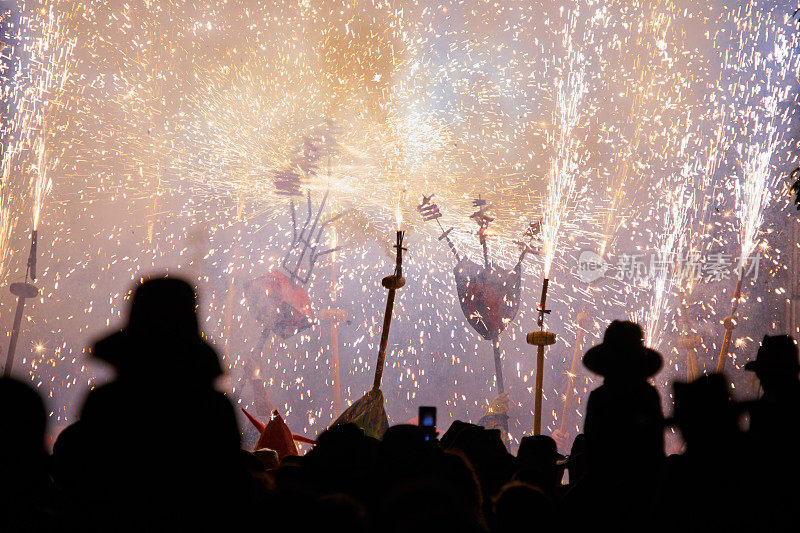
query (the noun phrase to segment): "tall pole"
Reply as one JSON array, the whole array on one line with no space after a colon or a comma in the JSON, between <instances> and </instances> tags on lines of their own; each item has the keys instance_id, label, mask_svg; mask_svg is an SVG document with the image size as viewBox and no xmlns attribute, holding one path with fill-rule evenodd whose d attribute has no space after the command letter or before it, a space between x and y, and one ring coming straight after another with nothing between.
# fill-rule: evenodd
<instances>
[{"instance_id":1,"label":"tall pole","mask_svg":"<svg viewBox=\"0 0 800 533\"><path fill-rule=\"evenodd\" d=\"M12 369L14 360L14 356L21 326L21 322L24 311L25 301L26 298L21 294L17 294L14 290L15 286L20 284L13 284L10 291L18 296L17 301L16 311L10 338L4 373L6 377L10 376Z\"/></svg>"},{"instance_id":2,"label":"tall pole","mask_svg":"<svg viewBox=\"0 0 800 533\"><path fill-rule=\"evenodd\" d=\"M502 359L500 347L499 330L496 335L491 339L495 366L495 372L498 395L504 393L504 381L502 365ZM486 233L488 225L488 221L484 218L478 218L478 222L480 226L479 233L479 239L482 249L485 269L491 272L491 262L489 258L489 254ZM502 417L501 427L504 433L503 436L504 442L508 434L508 422L507 417ZM482 206L478 213L482 213Z\"/></svg>"},{"instance_id":3,"label":"tall pole","mask_svg":"<svg viewBox=\"0 0 800 533\"><path fill-rule=\"evenodd\" d=\"M492 341L494 356L495 368L497 387L498 394L504 393L504 381L502 367L502 362L500 349L500 345L499 334L493 338Z\"/></svg>"},{"instance_id":4,"label":"tall pole","mask_svg":"<svg viewBox=\"0 0 800 533\"><path fill-rule=\"evenodd\" d=\"M568 425L575 394L575 382L581 357L586 332L591 324L591 319L587 313L581 310L576 318L576 337L570 369L568 373L568 380L565 394L560 427L554 432L553 437L556 441L561 449L566 449L569 434Z\"/></svg>"},{"instance_id":5,"label":"tall pole","mask_svg":"<svg viewBox=\"0 0 800 533\"><path fill-rule=\"evenodd\" d=\"M686 378L687 382L692 382L700 376L701 372L700 367L696 355L696 350L702 343L702 337L698 334L694 334L688 333L681 336L678 340L678 345L685 351L686 369Z\"/></svg>"},{"instance_id":6,"label":"tall pole","mask_svg":"<svg viewBox=\"0 0 800 533\"><path fill-rule=\"evenodd\" d=\"M320 318L329 323L330 327L331 357L331 371L333 390L333 400L334 418L338 418L342 411L341 387L340 378L339 344L338 333L338 324L347 319L347 311L336 308L330 308L320 310Z\"/></svg>"},{"instance_id":7,"label":"tall pole","mask_svg":"<svg viewBox=\"0 0 800 533\"><path fill-rule=\"evenodd\" d=\"M336 418L341 414L342 408L340 372L338 324L340 320L346 318L346 312L342 310L338 310L342 313L331 322L332 367L333 402L334 414Z\"/></svg>"},{"instance_id":8,"label":"tall pole","mask_svg":"<svg viewBox=\"0 0 800 533\"><path fill-rule=\"evenodd\" d=\"M347 311L335 307L337 292L338 272L336 262L337 236L335 228L331 228L331 243L330 282L331 308L320 310L320 318L330 324L330 331L331 361L332 400L335 421L341 415L342 411L338 327L339 324L347 319ZM326 170L329 188L332 175L332 158L334 143L332 122L328 118L326 132L324 136L326 163Z\"/></svg>"},{"instance_id":9,"label":"tall pole","mask_svg":"<svg viewBox=\"0 0 800 533\"><path fill-rule=\"evenodd\" d=\"M534 435L541 435L541 417L543 397L543 373L542 371L544 363L544 343L537 343L537 355L535 388L534 411Z\"/></svg>"},{"instance_id":10,"label":"tall pole","mask_svg":"<svg viewBox=\"0 0 800 533\"><path fill-rule=\"evenodd\" d=\"M331 358L331 374L333 393L333 401L334 419L338 418L342 411L339 350L338 325L347 318L347 312L341 309L335 308L338 276L336 265L336 252L331 253L331 276L330 283L332 308L321 311L320 316L330 324ZM336 233L332 230L332 244L334 251L336 248ZM330 155L328 158L328 173L330 176Z\"/></svg>"},{"instance_id":11,"label":"tall pole","mask_svg":"<svg viewBox=\"0 0 800 533\"><path fill-rule=\"evenodd\" d=\"M680 315L679 321L681 333L677 339L677 345L684 351L686 370L686 382L692 382L702 374L696 354L696 349L702 345L702 339L701 335L692 332L690 325L689 315L689 305L687 299L691 295L693 287L693 279L690 284L682 290L682 301L683 311Z\"/></svg>"},{"instance_id":12,"label":"tall pole","mask_svg":"<svg viewBox=\"0 0 800 533\"><path fill-rule=\"evenodd\" d=\"M387 276L382 282L383 286L388 289L388 293L387 298L378 356L372 390L376 390L380 388L385 358L389 332L393 310L396 289L401 287L399 280L391 276ZM387 281L388 277L393 279Z\"/></svg>"},{"instance_id":13,"label":"tall pole","mask_svg":"<svg viewBox=\"0 0 800 533\"><path fill-rule=\"evenodd\" d=\"M538 309L539 316L537 321L540 331L528 333L526 340L528 344L537 345L537 360L534 403L534 422L533 435L541 435L541 423L542 413L543 391L544 351L545 346L554 344L556 341L556 335L550 332L544 331L544 316L550 312L546 307L546 299L549 282L548 278L544 277L540 302Z\"/></svg>"},{"instance_id":14,"label":"tall pole","mask_svg":"<svg viewBox=\"0 0 800 533\"><path fill-rule=\"evenodd\" d=\"M17 304L15 316L9 341L9 345L4 372L4 376L9 377L12 371L15 352L21 328L21 322L24 314L25 300L29 298L35 298L39 293L38 288L33 284L28 282L29 277L34 282L36 278L36 271L38 231L34 229L31 233L31 244L30 251L27 263L25 282L16 283L12 283L9 288L11 293L17 296Z\"/></svg>"},{"instance_id":15,"label":"tall pole","mask_svg":"<svg viewBox=\"0 0 800 533\"><path fill-rule=\"evenodd\" d=\"M406 280L402 275L402 261L403 243L404 231L397 230L397 243L395 246L397 253L395 273L383 278L381 283L388 291L386 306L377 362L372 390L376 391L380 388L385 360L386 351L393 310L395 295L396 290L404 286Z\"/></svg>"},{"instance_id":16,"label":"tall pole","mask_svg":"<svg viewBox=\"0 0 800 533\"><path fill-rule=\"evenodd\" d=\"M493 349L495 368L496 381L498 396L504 393L504 380L502 366L502 361L500 347L499 331L495 337L491 339ZM502 436L504 443L508 440L508 416L502 416L500 422L500 426L503 432Z\"/></svg>"},{"instance_id":17,"label":"tall pole","mask_svg":"<svg viewBox=\"0 0 800 533\"><path fill-rule=\"evenodd\" d=\"M731 312L723 321L725 331L719 356L715 372L719 374L723 373L726 361L727 360L733 331L737 325L736 314L740 300L742 283L744 274L744 269L740 267L740 273L733 296Z\"/></svg>"}]
</instances>

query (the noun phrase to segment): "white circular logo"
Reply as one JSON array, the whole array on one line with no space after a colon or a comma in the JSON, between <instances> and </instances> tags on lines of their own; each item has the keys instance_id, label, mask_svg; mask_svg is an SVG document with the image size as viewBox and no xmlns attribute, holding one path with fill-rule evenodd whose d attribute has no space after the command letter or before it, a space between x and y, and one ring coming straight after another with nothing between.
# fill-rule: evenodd
<instances>
[{"instance_id":1,"label":"white circular logo","mask_svg":"<svg viewBox=\"0 0 800 533\"><path fill-rule=\"evenodd\" d=\"M579 255L577 276L585 283L590 283L604 276L609 267L607 263L602 260L601 256L594 252L589 250L585 250Z\"/></svg>"}]
</instances>

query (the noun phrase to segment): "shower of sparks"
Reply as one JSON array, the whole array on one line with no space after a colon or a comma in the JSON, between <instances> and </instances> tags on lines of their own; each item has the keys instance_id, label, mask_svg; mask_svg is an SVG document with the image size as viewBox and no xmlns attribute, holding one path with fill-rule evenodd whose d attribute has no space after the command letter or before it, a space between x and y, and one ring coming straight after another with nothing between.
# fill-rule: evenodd
<instances>
[{"instance_id":1,"label":"shower of sparks","mask_svg":"<svg viewBox=\"0 0 800 533\"><path fill-rule=\"evenodd\" d=\"M482 262L470 200L482 194L495 217L485 239L493 261L510 268L519 256L518 240L530 223L541 219L542 259L525 261L520 311L502 340L514 438L531 428L534 362L524 338L534 327L542 274L550 279L548 328L564 341L550 348L545 371L544 430L557 428L576 330L574 318L583 306L601 328L617 317L639 319L651 344L666 356L661 388L684 366L676 339L688 330L700 336L699 365L718 350L719 322L728 312L729 278L683 278L679 259L762 255L759 276L743 299L731 367L736 373L758 337L783 326L788 280L789 227L781 211L781 176L796 165L798 34L791 2L750 0L743 6L681 0L571 0L522 2L365 0L183 2L131 0L19 0L0 7L0 132L0 281L23 279L31 221L39 231L40 297L31 301L18 373L49 391L48 401L57 425L73 421L84 391L108 375L86 361L90 341L123 323L130 285L151 273L175 272L197 283L204 334L220 351L229 370L229 389L235 401L252 406L263 389L296 433L318 434L332 419L330 334L320 322L292 338L269 338L260 357L250 354L261 333L242 292L249 281L277 268L291 241L290 198L310 192L316 204L328 190L331 245L343 247L317 267L306 286L314 311L332 306L347 311L348 321L338 326L343 401L353 401L369 388L380 329L382 290L377 283L394 257L394 231L401 222L411 246L404 258L405 285L390 343L383 389L392 421L410 420L421 402L439 406L441 418L477 420L486 410L494 371L490 351L463 321L453 282L453 258L436 228L411 212L420 196L433 192L459 254ZM577 279L574 258L590 248L610 263L611 273L589 286ZM660 263L646 279L613 279L621 253ZM594 378L580 369L575 384L573 436ZM7 333L15 299L0 290L0 324Z\"/></svg>"},{"instance_id":2,"label":"shower of sparks","mask_svg":"<svg viewBox=\"0 0 800 533\"><path fill-rule=\"evenodd\" d=\"M73 63L72 54L76 40L67 35L71 25L70 14L62 11L63 5L57 2L34 9L23 9L20 14L20 30L10 36L20 44L15 55L10 56L12 65L3 64L3 73L8 74L9 90L4 93L3 110L12 117L4 131L8 135L3 144L2 175L3 197L12 194L12 173L15 182L25 189L15 193L23 198L29 197L32 214L32 229L38 229L43 202L53 184L48 169L58 166L59 153L52 154L49 147L55 137L66 128L62 120L66 115L62 95ZM12 201L7 197L0 200L0 260L4 263L8 253L9 235L14 225ZM3 19L8 21L8 12Z\"/></svg>"},{"instance_id":3,"label":"shower of sparks","mask_svg":"<svg viewBox=\"0 0 800 533\"><path fill-rule=\"evenodd\" d=\"M66 25L61 15L54 12L55 7L50 5L38 29L32 24L27 25L29 29L35 28L38 34L34 39L33 46L27 52L30 56L30 64L34 68L28 68L25 73L30 77L24 81L28 86L26 90L30 98L30 107L19 111L32 113L33 119L30 128L26 135L33 133L37 138L33 143L37 159L31 187L33 191L33 230L38 229L43 201L53 184L48 175L48 166L57 165L57 161L49 161L49 155L47 151L49 139L48 121L51 116L61 111L60 95L68 78L69 70L72 65L72 52L76 41L66 36Z\"/></svg>"},{"instance_id":4,"label":"shower of sparks","mask_svg":"<svg viewBox=\"0 0 800 533\"><path fill-rule=\"evenodd\" d=\"M739 240L741 247L739 268L743 268L747 258L751 256L759 243L765 209L774 200L775 192L782 189L777 182L778 173L774 171L775 155L783 142L788 113L779 111L779 105L785 104L792 83L798 71L796 52L798 43L796 24L790 23L788 14L761 13L756 2L751 0L746 6L740 8L734 20L741 33L741 48L735 52L732 64L733 74L736 78L734 92L741 101L747 102L750 106L747 113L739 113L747 121L743 126L744 138L737 139L737 149L740 166L736 181L736 206L735 211L739 226ZM754 26L754 21L766 23L773 28L768 31ZM775 16L783 21L773 24Z\"/></svg>"},{"instance_id":5,"label":"shower of sparks","mask_svg":"<svg viewBox=\"0 0 800 533\"><path fill-rule=\"evenodd\" d=\"M543 240L544 244L543 259L543 276L549 278L550 270L558 248L560 231L565 218L573 211L579 187L578 178L581 159L581 150L575 132L581 118L582 102L588 88L586 77L585 56L574 44L573 37L576 32L576 22L581 15L577 9L568 13L562 34L566 58L562 77L555 79L556 107L550 141L554 148L554 155L548 175L547 188L544 209Z\"/></svg>"},{"instance_id":6,"label":"shower of sparks","mask_svg":"<svg viewBox=\"0 0 800 533\"><path fill-rule=\"evenodd\" d=\"M670 309L668 300L674 287L678 281L676 264L681 260L689 215L692 205L692 195L689 188L692 184L692 178L695 174L687 161L681 170L677 188L668 192L663 205L667 212L662 222L662 232L658 237L658 243L655 250L651 267L650 277L647 281L651 292L650 304L645 308L642 323L645 333L645 345L658 347L663 336L663 328L661 322Z\"/></svg>"},{"instance_id":7,"label":"shower of sparks","mask_svg":"<svg viewBox=\"0 0 800 533\"><path fill-rule=\"evenodd\" d=\"M739 154L742 161L741 178L736 180L736 214L740 227L740 238L741 250L739 268L743 268L748 257L752 255L758 243L759 235L763 222L765 209L773 199L775 184L771 161L780 140L780 132L777 121L777 98L771 97L765 103L764 108L767 114L766 124L761 123L761 117L756 117L753 126L754 134L762 138L760 143L738 144Z\"/></svg>"},{"instance_id":8,"label":"shower of sparks","mask_svg":"<svg viewBox=\"0 0 800 533\"><path fill-rule=\"evenodd\" d=\"M664 66L673 64L674 59L670 59L667 44L668 32L675 17L669 7L654 2L646 5L636 6L632 9L641 9L642 29L625 47L624 53L627 59L635 59L635 68L633 72L622 70L621 77L633 78L632 83L627 79L622 85L630 96L628 108L619 110L626 116L616 135L623 149L611 156L613 166L606 186L611 198L610 206L605 215L602 227L599 256L605 255L625 218L624 210L631 207L624 202L636 197L639 188L646 184L646 180L638 179L640 147L648 142L649 122L646 118L647 111L658 109L666 88L672 86L676 81L675 71ZM612 40L607 47L619 50L619 45ZM639 50L638 54L628 52L632 49Z\"/></svg>"}]
</instances>

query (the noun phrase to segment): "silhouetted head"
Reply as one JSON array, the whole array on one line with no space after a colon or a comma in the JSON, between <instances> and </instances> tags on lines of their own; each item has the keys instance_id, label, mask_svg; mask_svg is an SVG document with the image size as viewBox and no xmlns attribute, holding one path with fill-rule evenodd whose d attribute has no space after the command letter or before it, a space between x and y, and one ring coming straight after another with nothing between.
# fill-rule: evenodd
<instances>
[{"instance_id":1,"label":"silhouetted head","mask_svg":"<svg viewBox=\"0 0 800 533\"><path fill-rule=\"evenodd\" d=\"M465 455L459 452L444 452L439 455L438 460L434 468L437 475L451 484L458 498L469 508L474 510L476 518L482 517L483 501L480 483L472 465Z\"/></svg>"},{"instance_id":2,"label":"silhouetted head","mask_svg":"<svg viewBox=\"0 0 800 533\"><path fill-rule=\"evenodd\" d=\"M472 460L471 454L480 455L484 457L500 457L507 458L509 455L502 441L499 430L495 429L486 429L480 426L469 425L461 430L457 435L452 444L452 448L462 450Z\"/></svg>"},{"instance_id":3,"label":"silhouetted head","mask_svg":"<svg viewBox=\"0 0 800 533\"><path fill-rule=\"evenodd\" d=\"M643 332L641 327L637 324L629 321L620 321L614 320L606 329L602 343L588 350L583 358L583 364L590 371L605 377L632 379L644 379L657 373L662 365L662 359L658 352L644 346Z\"/></svg>"},{"instance_id":4,"label":"silhouetted head","mask_svg":"<svg viewBox=\"0 0 800 533\"><path fill-rule=\"evenodd\" d=\"M363 430L354 424L349 423L330 427L319 435L313 448L303 456L303 464L308 467L319 470L348 470L358 468L364 468L371 462L374 449L375 440L366 436Z\"/></svg>"},{"instance_id":5,"label":"silhouetted head","mask_svg":"<svg viewBox=\"0 0 800 533\"><path fill-rule=\"evenodd\" d=\"M469 425L461 429L453 440L449 450L462 453L473 467L486 497L497 492L500 488L513 475L514 459L508 452L502 441L499 430L493 429L488 429L478 426Z\"/></svg>"},{"instance_id":6,"label":"silhouetted head","mask_svg":"<svg viewBox=\"0 0 800 533\"><path fill-rule=\"evenodd\" d=\"M416 463L424 456L428 455L432 447L430 441L425 441L425 432L419 426L406 424L401 424L389 427L383 437L379 446L379 451L383 461L390 460L395 466L399 463L408 463L412 464Z\"/></svg>"},{"instance_id":7,"label":"silhouetted head","mask_svg":"<svg viewBox=\"0 0 800 533\"><path fill-rule=\"evenodd\" d=\"M530 530L533 523L536 530L549 531L554 524L555 512L554 504L547 494L538 488L521 482L512 482L505 486L495 499L494 506L494 514L495 530L500 533Z\"/></svg>"},{"instance_id":8,"label":"silhouetted head","mask_svg":"<svg viewBox=\"0 0 800 533\"><path fill-rule=\"evenodd\" d=\"M519 471L515 478L545 489L549 490L561 484L566 457L558 453L556 442L551 437L544 435L522 437L517 455L517 460Z\"/></svg>"},{"instance_id":9,"label":"silhouetted head","mask_svg":"<svg viewBox=\"0 0 800 533\"><path fill-rule=\"evenodd\" d=\"M793 338L788 335L779 335L773 336L765 335L763 339L755 360L747 363L745 369L756 373L765 391L769 391L774 387L797 382L800 369L800 363L798 359L798 348Z\"/></svg>"},{"instance_id":10,"label":"silhouetted head","mask_svg":"<svg viewBox=\"0 0 800 533\"><path fill-rule=\"evenodd\" d=\"M252 456L256 458L264 469L271 470L278 468L280 465L280 458L278 452L269 448L259 448L252 452Z\"/></svg>"},{"instance_id":11,"label":"silhouetted head","mask_svg":"<svg viewBox=\"0 0 800 533\"><path fill-rule=\"evenodd\" d=\"M319 499L317 503L317 508L319 512L318 521L321 529L345 531L349 533L365 533L367 530L367 515L365 507L351 496L341 493L336 493L324 496Z\"/></svg>"},{"instance_id":12,"label":"silhouetted head","mask_svg":"<svg viewBox=\"0 0 800 533\"><path fill-rule=\"evenodd\" d=\"M738 411L730 396L727 381L722 374L703 375L691 383L674 382L673 386L674 396L674 409L671 423L679 428L690 450L694 447L721 441L727 443L731 435L738 431Z\"/></svg>"},{"instance_id":13,"label":"silhouetted head","mask_svg":"<svg viewBox=\"0 0 800 533\"><path fill-rule=\"evenodd\" d=\"M380 531L403 533L412 531L420 533L436 533L444 531L470 532L481 531L476 520L476 509L471 505L475 502L464 498L462 493L450 480L437 475L421 474L392 480L383 480L389 482L384 490L380 491L381 501L375 516L380 520L375 530Z\"/></svg>"},{"instance_id":14,"label":"silhouetted head","mask_svg":"<svg viewBox=\"0 0 800 533\"><path fill-rule=\"evenodd\" d=\"M222 373L217 355L213 348L200 337L196 312L196 296L193 288L185 281L175 278L154 278L146 281L136 288L131 302L128 325L122 330L96 342L93 352L94 356L111 364L122 374L131 373L139 374L150 373L171 377L177 374L193 381L211 382Z\"/></svg>"},{"instance_id":15,"label":"silhouetted head","mask_svg":"<svg viewBox=\"0 0 800 533\"><path fill-rule=\"evenodd\" d=\"M443 450L451 447L461 432L469 428L476 428L480 426L458 420L454 420L444 434L440 438L440 444Z\"/></svg>"},{"instance_id":16,"label":"silhouetted head","mask_svg":"<svg viewBox=\"0 0 800 533\"><path fill-rule=\"evenodd\" d=\"M68 426L60 432L53 446L53 473L57 485L66 490L76 490L85 479L87 458L89 447L86 434L80 420Z\"/></svg>"},{"instance_id":17,"label":"silhouetted head","mask_svg":"<svg viewBox=\"0 0 800 533\"><path fill-rule=\"evenodd\" d=\"M545 435L524 436L521 440L517 455L517 459L521 466L528 468L552 468L563 464L565 457L558 453L555 440L549 436Z\"/></svg>"},{"instance_id":18,"label":"silhouetted head","mask_svg":"<svg viewBox=\"0 0 800 533\"><path fill-rule=\"evenodd\" d=\"M3 377L0 381L0 463L12 469L16 467L29 468L31 460L40 460L44 455L44 441L47 418L43 402L38 393L30 386L14 379Z\"/></svg>"},{"instance_id":19,"label":"silhouetted head","mask_svg":"<svg viewBox=\"0 0 800 533\"><path fill-rule=\"evenodd\" d=\"M566 466L569 473L569 483L574 484L584 477L587 469L586 454L586 436L582 433L576 436L572 444L570 451L569 459Z\"/></svg>"}]
</instances>

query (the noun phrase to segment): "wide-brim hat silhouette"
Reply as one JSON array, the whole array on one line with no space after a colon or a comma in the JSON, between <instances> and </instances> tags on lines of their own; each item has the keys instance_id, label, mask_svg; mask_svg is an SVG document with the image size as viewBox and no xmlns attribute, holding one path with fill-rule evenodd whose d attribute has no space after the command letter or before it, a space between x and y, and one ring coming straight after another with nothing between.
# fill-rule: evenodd
<instances>
[{"instance_id":1,"label":"wide-brim hat silhouette","mask_svg":"<svg viewBox=\"0 0 800 533\"><path fill-rule=\"evenodd\" d=\"M701 376L692 382L673 382L674 407L672 416L665 421L666 426L680 426L686 424L707 424L711 422L727 422L735 423L740 407L734 401L731 396L728 382L723 374L710 374Z\"/></svg>"},{"instance_id":2,"label":"wide-brim hat silhouette","mask_svg":"<svg viewBox=\"0 0 800 533\"><path fill-rule=\"evenodd\" d=\"M797 374L800 370L800 364L797 345L792 337L788 335L777 335L773 336L765 335L759 348L755 360L745 363L745 370L757 372L792 373Z\"/></svg>"},{"instance_id":3,"label":"wide-brim hat silhouette","mask_svg":"<svg viewBox=\"0 0 800 533\"><path fill-rule=\"evenodd\" d=\"M583 364L590 371L605 377L610 376L651 377L661 369L663 363L662 358L658 352L644 346L643 333L642 329L638 324L628 321L620 321L614 320L606 329L602 343L593 347L587 351L583 358Z\"/></svg>"},{"instance_id":4,"label":"wide-brim hat silhouette","mask_svg":"<svg viewBox=\"0 0 800 533\"><path fill-rule=\"evenodd\" d=\"M175 278L156 278L145 281L136 288L131 301L128 324L121 330L96 341L92 351L93 356L114 366L120 373L137 372L151 372L163 374L177 373L190 379L212 380L221 375L222 371L216 351L201 337L196 312L196 296L193 287L183 280Z\"/></svg>"},{"instance_id":5,"label":"wide-brim hat silhouette","mask_svg":"<svg viewBox=\"0 0 800 533\"><path fill-rule=\"evenodd\" d=\"M544 435L534 435L532 436L526 436L521 439L517 457L519 463L524 466L537 463L544 462L548 463L552 466L561 467L566 466L568 457L559 453L557 449L557 445L555 441L552 437Z\"/></svg>"}]
</instances>

